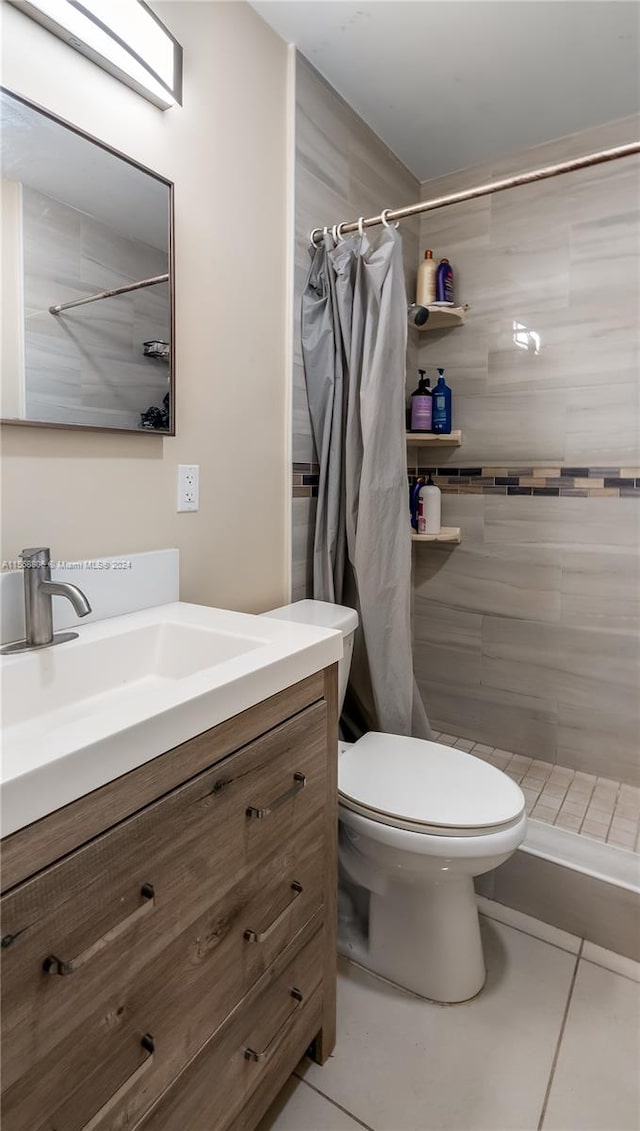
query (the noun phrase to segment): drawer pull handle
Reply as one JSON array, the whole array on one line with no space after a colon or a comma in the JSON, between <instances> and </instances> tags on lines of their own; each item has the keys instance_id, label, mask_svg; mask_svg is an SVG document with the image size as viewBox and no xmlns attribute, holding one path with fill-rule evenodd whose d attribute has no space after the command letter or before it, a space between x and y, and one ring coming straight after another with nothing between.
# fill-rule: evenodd
<instances>
[{"instance_id":1,"label":"drawer pull handle","mask_svg":"<svg viewBox=\"0 0 640 1131\"><path fill-rule=\"evenodd\" d=\"M45 973L53 975L70 975L85 964L113 942L136 922L151 911L154 906L155 892L153 885L146 883L142 887L140 893L143 903L119 923L108 931L92 945L75 957L67 961L60 959L54 955L47 956L43 963L43 969Z\"/></svg>"},{"instance_id":2,"label":"drawer pull handle","mask_svg":"<svg viewBox=\"0 0 640 1131\"><path fill-rule=\"evenodd\" d=\"M252 942L260 943L267 939L287 915L296 899L303 893L303 887L298 881L293 881L290 886L293 896L284 908L269 925L262 932L257 932L250 929L245 930L244 935L244 939L248 942Z\"/></svg>"},{"instance_id":3,"label":"drawer pull handle","mask_svg":"<svg viewBox=\"0 0 640 1131\"><path fill-rule=\"evenodd\" d=\"M266 808L260 808L252 806L247 807L246 813L247 817L260 820L266 817L305 787L307 780L305 775L300 772L295 772L293 776L294 784L291 788L277 798Z\"/></svg>"},{"instance_id":4,"label":"drawer pull handle","mask_svg":"<svg viewBox=\"0 0 640 1131\"><path fill-rule=\"evenodd\" d=\"M116 1091L83 1127L81 1131L97 1131L103 1121L147 1071L152 1066L155 1049L154 1038L149 1034L145 1034L142 1038L140 1044L148 1055Z\"/></svg>"},{"instance_id":5,"label":"drawer pull handle","mask_svg":"<svg viewBox=\"0 0 640 1131\"><path fill-rule=\"evenodd\" d=\"M262 1051L258 1052L250 1048L245 1048L244 1055L247 1060L260 1063L266 1061L276 1050L285 1035L291 1020L303 1003L303 995L299 989L292 987L290 991L290 997L295 1000L295 1005L270 1041Z\"/></svg>"}]
</instances>

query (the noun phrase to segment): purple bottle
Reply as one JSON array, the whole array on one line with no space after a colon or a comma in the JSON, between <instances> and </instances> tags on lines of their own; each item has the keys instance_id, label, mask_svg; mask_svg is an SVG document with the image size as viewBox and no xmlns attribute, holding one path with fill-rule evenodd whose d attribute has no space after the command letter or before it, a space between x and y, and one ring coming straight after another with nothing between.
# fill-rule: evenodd
<instances>
[{"instance_id":1,"label":"purple bottle","mask_svg":"<svg viewBox=\"0 0 640 1131\"><path fill-rule=\"evenodd\" d=\"M444 258L439 263L436 274L436 301L439 303L445 303L449 305L455 305L453 287L453 272L448 259Z\"/></svg>"},{"instance_id":2,"label":"purple bottle","mask_svg":"<svg viewBox=\"0 0 640 1131\"><path fill-rule=\"evenodd\" d=\"M426 377L426 370L419 369L419 387L411 394L411 408L410 431L415 432L432 432L432 394L429 381Z\"/></svg>"}]
</instances>

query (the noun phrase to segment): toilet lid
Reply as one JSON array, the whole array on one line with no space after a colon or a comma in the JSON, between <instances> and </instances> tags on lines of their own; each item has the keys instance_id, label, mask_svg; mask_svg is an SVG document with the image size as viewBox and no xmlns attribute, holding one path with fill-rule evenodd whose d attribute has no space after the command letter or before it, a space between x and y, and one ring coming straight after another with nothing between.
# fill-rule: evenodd
<instances>
[{"instance_id":1,"label":"toilet lid","mask_svg":"<svg viewBox=\"0 0 640 1131\"><path fill-rule=\"evenodd\" d=\"M342 751L339 761L339 792L346 803L356 809L369 811L374 819L407 822L411 824L470 831L510 823L523 812L524 800L521 790L507 775L478 758L454 748L414 738L370 732Z\"/></svg>"}]
</instances>

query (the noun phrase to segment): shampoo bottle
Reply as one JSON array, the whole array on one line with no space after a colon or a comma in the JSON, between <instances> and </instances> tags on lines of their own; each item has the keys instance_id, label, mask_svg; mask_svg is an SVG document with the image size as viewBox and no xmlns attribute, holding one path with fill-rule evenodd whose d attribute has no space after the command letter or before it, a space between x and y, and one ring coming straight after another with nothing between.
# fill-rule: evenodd
<instances>
[{"instance_id":1,"label":"shampoo bottle","mask_svg":"<svg viewBox=\"0 0 640 1131\"><path fill-rule=\"evenodd\" d=\"M411 410L410 431L415 432L432 432L432 394L429 381L426 377L426 370L419 369L419 384L416 390L411 394Z\"/></svg>"},{"instance_id":2,"label":"shampoo bottle","mask_svg":"<svg viewBox=\"0 0 640 1131\"><path fill-rule=\"evenodd\" d=\"M452 393L450 388L446 385L443 368L438 368L439 377L433 393L432 428L434 433L441 434L450 434L452 429Z\"/></svg>"},{"instance_id":3,"label":"shampoo bottle","mask_svg":"<svg viewBox=\"0 0 640 1131\"><path fill-rule=\"evenodd\" d=\"M434 484L430 472L427 483L420 488L418 508L418 534L439 534L441 529L441 490Z\"/></svg>"},{"instance_id":4,"label":"shampoo bottle","mask_svg":"<svg viewBox=\"0 0 640 1131\"><path fill-rule=\"evenodd\" d=\"M440 304L449 305L454 305L453 271L448 259L443 258L438 266L436 274L436 302Z\"/></svg>"},{"instance_id":5,"label":"shampoo bottle","mask_svg":"<svg viewBox=\"0 0 640 1131\"><path fill-rule=\"evenodd\" d=\"M420 306L427 306L436 301L436 277L437 269L432 250L426 249L424 259L418 267L416 294L416 304Z\"/></svg>"}]
</instances>

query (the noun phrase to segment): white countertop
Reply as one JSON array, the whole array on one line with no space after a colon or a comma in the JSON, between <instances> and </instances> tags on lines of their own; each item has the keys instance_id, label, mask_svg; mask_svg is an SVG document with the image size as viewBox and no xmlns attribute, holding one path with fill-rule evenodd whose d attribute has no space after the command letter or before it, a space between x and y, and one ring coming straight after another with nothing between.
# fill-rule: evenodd
<instances>
[{"instance_id":1,"label":"white countertop","mask_svg":"<svg viewBox=\"0 0 640 1131\"><path fill-rule=\"evenodd\" d=\"M3 837L10 834L333 663L342 657L343 644L341 632L274 619L177 602L78 627L79 639L33 652L1 657L3 717L0 804ZM208 640L221 638L229 656L205 667Z\"/></svg>"}]
</instances>

